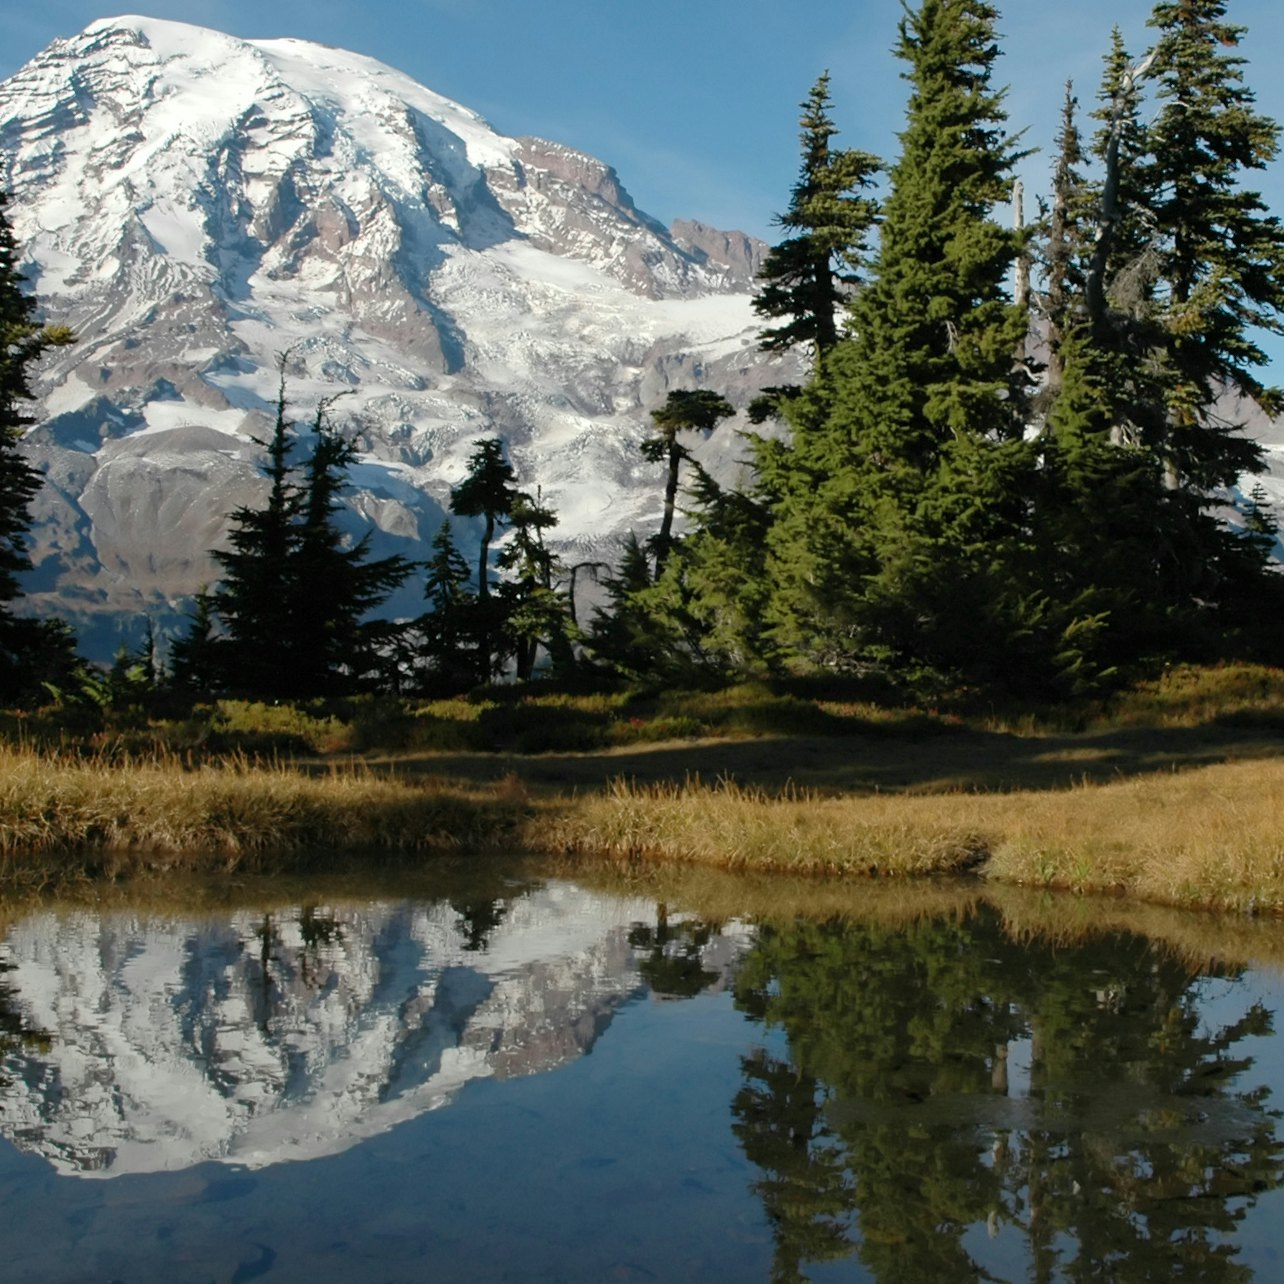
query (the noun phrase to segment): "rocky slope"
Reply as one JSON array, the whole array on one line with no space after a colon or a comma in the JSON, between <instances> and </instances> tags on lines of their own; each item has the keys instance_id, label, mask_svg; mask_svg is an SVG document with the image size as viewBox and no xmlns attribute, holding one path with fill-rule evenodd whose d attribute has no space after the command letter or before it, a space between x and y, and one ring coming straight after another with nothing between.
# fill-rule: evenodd
<instances>
[{"instance_id":1,"label":"rocky slope","mask_svg":"<svg viewBox=\"0 0 1284 1284\"><path fill-rule=\"evenodd\" d=\"M658 525L660 476L636 451L652 409L672 386L712 386L742 405L756 388L777 379L756 352L749 290L764 247L746 236L681 221L668 230L638 210L610 166L560 143L499 135L475 114L371 59L297 40L245 41L184 24L129 17L103 20L42 52L0 87L0 169L31 282L48 317L74 326L80 342L53 357L38 379L42 421L28 445L49 481L37 504L32 604L69 615L104 648L115 627L146 612L171 620L192 591L215 575L208 550L225 536L225 514L260 494L256 444L274 404L282 353L292 408L306 423L320 397L351 391L338 407L364 452L350 499L352 529L373 525L377 551L422 556L476 437L503 434L523 484L540 488L562 516L558 536L567 552L600 557L625 530ZM743 421L729 421L701 449L706 463L725 475L735 470ZM398 605L416 610L418 587L410 584Z\"/></svg>"}]
</instances>

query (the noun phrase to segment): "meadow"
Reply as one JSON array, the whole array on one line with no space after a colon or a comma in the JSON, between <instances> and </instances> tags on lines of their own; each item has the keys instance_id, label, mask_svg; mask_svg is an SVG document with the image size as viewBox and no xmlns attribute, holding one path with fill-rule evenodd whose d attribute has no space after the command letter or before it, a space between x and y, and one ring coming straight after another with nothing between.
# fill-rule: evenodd
<instances>
[{"instance_id":1,"label":"meadow","mask_svg":"<svg viewBox=\"0 0 1284 1284\"><path fill-rule=\"evenodd\" d=\"M1274 916L1284 908L1284 671L1261 666L1176 669L1101 703L1045 709L994 709L958 696L934 708L910 707L859 685L749 684L711 692L558 692L534 684L437 702L349 702L311 710L225 701L177 720L127 710L102 726L85 727L57 710L6 720L0 750L0 875L10 887L48 888L184 871L287 871L393 858L410 863L441 854L527 853L632 869L695 865L748 873L870 880L962 876L992 886L1067 889L1163 905L1233 910Z\"/></svg>"}]
</instances>

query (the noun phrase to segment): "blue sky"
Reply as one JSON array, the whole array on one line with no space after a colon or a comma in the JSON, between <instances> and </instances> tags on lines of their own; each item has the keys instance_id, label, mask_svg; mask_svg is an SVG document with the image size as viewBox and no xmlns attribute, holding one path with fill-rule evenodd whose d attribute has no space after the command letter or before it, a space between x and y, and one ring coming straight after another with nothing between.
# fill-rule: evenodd
<instances>
[{"instance_id":1,"label":"blue sky","mask_svg":"<svg viewBox=\"0 0 1284 1284\"><path fill-rule=\"evenodd\" d=\"M785 207L798 168L797 107L820 71L830 70L839 143L893 157L906 95L892 54L900 0L682 0L366 0L187 0L151 0L140 11L252 37L297 36L368 53L479 112L504 134L539 134L592 153L613 165L640 207L664 222L687 216L772 239L771 216ZM1145 49L1151 0L1079 0L1051 5L1041 0L999 0L1003 51L997 78L1009 87L1010 124L1043 152L1023 163L1030 198L1045 189L1063 82L1072 77L1084 105L1091 105L1112 26L1119 23L1130 49ZM1249 60L1247 78L1262 111L1284 123L1284 4L1279 0L1229 0L1228 18L1250 29L1241 51ZM0 79L58 36L72 34L113 10L91 0L43 0L38 4L8 4L0 14ZM1278 163L1256 183L1275 211L1284 214L1284 165ZM1277 373L1284 364L1284 343L1271 342Z\"/></svg>"}]
</instances>

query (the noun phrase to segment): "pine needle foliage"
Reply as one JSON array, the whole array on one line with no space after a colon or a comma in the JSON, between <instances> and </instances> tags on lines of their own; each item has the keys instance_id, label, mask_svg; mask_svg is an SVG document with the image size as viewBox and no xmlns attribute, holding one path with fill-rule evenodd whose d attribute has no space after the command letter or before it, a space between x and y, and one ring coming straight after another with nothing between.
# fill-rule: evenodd
<instances>
[{"instance_id":1,"label":"pine needle foliage","mask_svg":"<svg viewBox=\"0 0 1284 1284\"><path fill-rule=\"evenodd\" d=\"M878 202L867 194L882 166L877 157L861 150L835 148L830 141L838 131L832 120L829 72L820 75L802 106L800 124L801 168L787 211L775 219L787 236L770 250L759 273L760 289L752 306L761 317L779 322L761 331L760 346L764 351L782 351L802 347L818 363L839 339L839 320L844 304L861 282L868 236L878 220ZM754 423L776 414L781 402L796 394L797 387L785 386L769 389L749 410Z\"/></svg>"},{"instance_id":2,"label":"pine needle foliage","mask_svg":"<svg viewBox=\"0 0 1284 1284\"><path fill-rule=\"evenodd\" d=\"M37 301L27 292L18 266L19 250L6 214L9 197L0 191L0 701L10 704L43 696L43 682L63 683L69 680L78 663L66 627L58 621L40 621L19 616L13 608L22 595L20 576L31 567L26 542L31 523L31 503L43 483L42 475L21 453L19 442L34 420L26 408L32 399L30 369L48 350L72 343L75 337L66 326L42 324L37 318Z\"/></svg>"},{"instance_id":3,"label":"pine needle foliage","mask_svg":"<svg viewBox=\"0 0 1284 1284\"><path fill-rule=\"evenodd\" d=\"M295 462L300 440L289 416L283 360L273 431L264 443L267 496L262 507L243 506L233 513L228 548L213 553L224 574L204 605L199 601L189 632L180 647L177 666L190 687L263 699L304 700L348 694L379 682L386 626L369 617L408 574L411 565L399 556L370 559L368 536L350 543L336 522L346 471L356 457L355 448L330 423L331 398L320 402L313 422L311 447L302 464ZM219 622L220 634L211 635L210 610Z\"/></svg>"},{"instance_id":4,"label":"pine needle foliage","mask_svg":"<svg viewBox=\"0 0 1284 1284\"><path fill-rule=\"evenodd\" d=\"M1254 332L1284 333L1284 227L1244 181L1251 172L1264 170L1279 154L1279 126L1255 110L1254 97L1243 81L1244 58L1237 52L1245 29L1226 22L1225 0L1185 0L1155 5L1150 24L1158 33L1152 70L1160 106L1148 133L1149 152L1142 168L1159 260L1156 298L1170 377L1165 390L1165 437L1159 445L1172 480L1201 494L1262 468L1261 448L1218 416L1213 405L1227 386L1252 397L1272 414L1282 407L1280 392L1263 384L1257 374L1267 361Z\"/></svg>"},{"instance_id":5,"label":"pine needle foliage","mask_svg":"<svg viewBox=\"0 0 1284 1284\"><path fill-rule=\"evenodd\" d=\"M1019 238L991 217L995 206L1007 199L1018 150L1005 129L1003 95L990 84L997 50L994 7L974 0L927 0L901 20L898 48L910 87L901 155L892 168L872 281L850 302L847 339L839 343L806 392L789 404L794 446L776 483L780 496L770 541L777 637L808 662L840 667L893 663L928 669L937 663L928 640L976 623L970 607L992 577L994 524L1013 504L1003 489L1030 462L1021 442L1026 385L1013 360L1028 323L1006 289ZM962 480L981 489L959 493Z\"/></svg>"}]
</instances>

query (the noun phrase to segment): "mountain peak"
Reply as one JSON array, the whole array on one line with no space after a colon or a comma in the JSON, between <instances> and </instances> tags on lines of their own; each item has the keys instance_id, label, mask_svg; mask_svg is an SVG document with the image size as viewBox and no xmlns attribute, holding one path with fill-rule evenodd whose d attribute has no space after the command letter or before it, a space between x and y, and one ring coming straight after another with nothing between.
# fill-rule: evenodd
<instances>
[{"instance_id":1,"label":"mountain peak","mask_svg":"<svg viewBox=\"0 0 1284 1284\"><path fill-rule=\"evenodd\" d=\"M53 482L38 498L31 600L85 623L89 611L111 628L123 612L164 617L216 573L208 551L225 536L225 515L257 494L254 445L275 400L277 353L290 351L290 401L304 407L344 384L365 457L351 502L354 531L371 523L378 549L420 556L477 436L503 434L523 477L561 509L560 535L576 549L608 551L619 534L652 523L659 493L635 446L669 387L710 383L734 397L774 378L759 367L751 302L756 241L685 222L669 230L638 208L611 165L563 143L501 135L478 114L369 57L295 39L245 40L189 24L130 15L103 19L38 55L0 86L0 178L12 191L11 215L43 313L75 328L80 343L55 355L41 374L42 423L27 444ZM707 462L735 459L734 432L725 428ZM413 585L402 608L418 611Z\"/></svg>"}]
</instances>

